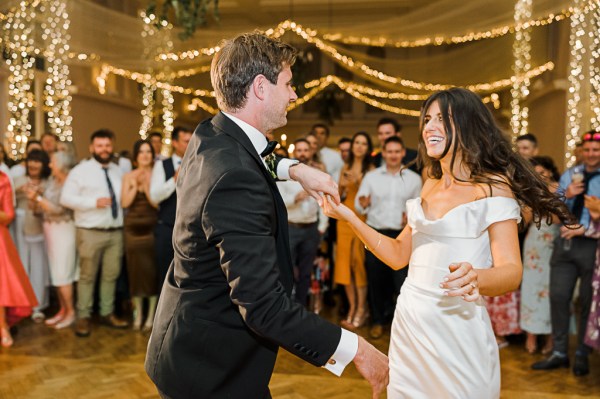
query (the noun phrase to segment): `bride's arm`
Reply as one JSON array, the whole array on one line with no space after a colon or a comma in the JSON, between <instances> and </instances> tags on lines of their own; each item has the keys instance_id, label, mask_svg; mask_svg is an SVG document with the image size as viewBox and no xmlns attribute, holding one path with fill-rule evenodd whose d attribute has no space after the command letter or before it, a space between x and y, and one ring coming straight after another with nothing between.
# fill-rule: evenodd
<instances>
[{"instance_id":1,"label":"bride's arm","mask_svg":"<svg viewBox=\"0 0 600 399\"><path fill-rule=\"evenodd\" d=\"M371 252L383 262L394 270L398 270L404 267L408 264L411 255L412 239L412 229L407 225L397 238L391 238L381 234L366 224L351 210L342 204L337 205L330 199L324 202L324 211L327 216L348 222L353 231Z\"/></svg>"}]
</instances>

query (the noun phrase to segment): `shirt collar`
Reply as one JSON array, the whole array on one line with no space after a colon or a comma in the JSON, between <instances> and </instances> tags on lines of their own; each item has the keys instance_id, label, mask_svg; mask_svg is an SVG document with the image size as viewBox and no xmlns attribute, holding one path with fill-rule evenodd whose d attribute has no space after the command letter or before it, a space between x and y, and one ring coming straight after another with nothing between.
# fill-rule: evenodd
<instances>
[{"instance_id":1,"label":"shirt collar","mask_svg":"<svg viewBox=\"0 0 600 399\"><path fill-rule=\"evenodd\" d=\"M402 169L401 168L399 172L393 174L388 172L387 166L385 164L381 166L377 169L379 170L381 174L386 175L397 176L401 176L404 170Z\"/></svg>"},{"instance_id":2,"label":"shirt collar","mask_svg":"<svg viewBox=\"0 0 600 399\"><path fill-rule=\"evenodd\" d=\"M177 163L181 163L182 159L182 158L177 155L174 152L171 157L174 164L177 165Z\"/></svg>"},{"instance_id":3,"label":"shirt collar","mask_svg":"<svg viewBox=\"0 0 600 399\"><path fill-rule=\"evenodd\" d=\"M229 118L241 128L243 132L247 135L256 151L260 155L266 147L268 142L264 134L259 131L254 127L242 120L228 113L220 111Z\"/></svg>"}]
</instances>

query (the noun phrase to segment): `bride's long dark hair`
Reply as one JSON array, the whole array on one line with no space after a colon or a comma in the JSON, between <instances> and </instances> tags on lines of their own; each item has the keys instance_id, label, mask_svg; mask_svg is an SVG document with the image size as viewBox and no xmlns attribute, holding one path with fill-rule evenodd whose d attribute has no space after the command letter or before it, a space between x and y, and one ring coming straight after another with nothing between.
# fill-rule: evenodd
<instances>
[{"instance_id":1,"label":"bride's long dark hair","mask_svg":"<svg viewBox=\"0 0 600 399\"><path fill-rule=\"evenodd\" d=\"M491 194L494 186L503 185L508 186L521 206L525 206L531 209L534 223L539 227L542 220L551 223L553 213L565 224L578 224L576 220L560 197L549 191L545 183L534 170L530 162L514 152L510 143L496 124L491 112L476 94L463 88L453 88L432 94L424 103L420 119L420 132L422 133L425 126L424 117L433 102L437 102L440 109L447 138L444 152L438 159L428 157L422 134L419 135L419 149L418 164L428 167L428 176L439 180L443 176L440 160L448 154L454 141L457 141L451 153L450 169L454 179L458 181L488 185ZM470 171L470 180L462 180L453 175L454 165L457 160L457 154L460 154L460 160Z\"/></svg>"}]
</instances>

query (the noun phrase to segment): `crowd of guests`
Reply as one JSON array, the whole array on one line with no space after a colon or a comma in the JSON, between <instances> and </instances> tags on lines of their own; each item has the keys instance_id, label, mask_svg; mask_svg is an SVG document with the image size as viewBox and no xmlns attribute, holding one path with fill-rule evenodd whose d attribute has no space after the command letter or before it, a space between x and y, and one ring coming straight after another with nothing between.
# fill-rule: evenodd
<instances>
[{"instance_id":1,"label":"crowd of guests","mask_svg":"<svg viewBox=\"0 0 600 399\"><path fill-rule=\"evenodd\" d=\"M13 345L9 327L25 316L56 330L73 326L76 336L89 336L93 328L94 294L97 289L99 322L110 327L151 331L158 297L174 253L172 239L177 204L176 187L178 172L193 131L177 126L171 136L170 158L163 155L163 137L159 132L135 143L130 158L114 155L115 135L109 130L98 130L90 136L90 157L78 163L73 145L48 133L27 143L25 160L13 166L0 145L0 334L2 347ZM538 155L538 142L532 133L518 137L514 149L531 162L533 169L546 181L550 190L562 196L581 226L561 226L557 220L542 220L539 229L527 209L523 209L521 240L523 267L522 289L486 301L499 348L508 346L507 336L525 333L525 349L532 354L539 350L549 357L532 365L534 369L543 370L569 366L568 348L571 320L577 317L577 345L573 370L577 376L589 373L588 357L593 349L600 349L600 258L597 254L600 231L600 157L600 133L590 132L583 134L576 164L561 175L550 157ZM288 211L289 237L295 277L294 299L316 312L332 302L334 292L339 294L342 326L353 331L368 324L370 338L379 339L393 318L396 300L410 267L393 271L363 246L346 222L329 221L315 200L295 181L276 182ZM329 147L329 126L316 123L308 134L294 141L293 152L278 148L280 156L290 156L307 165L326 171L338 182L341 201L381 234L396 238L407 224L406 201L418 197L429 171L418 168L417 151L406 147L402 139L402 128L395 119L381 118L376 127L376 149L368 132L360 132L338 141L336 150ZM133 309L132 320L115 315L117 283L124 276L128 279L127 294ZM58 311L47 317L50 287L54 287ZM572 305L577 285L577 307Z\"/></svg>"}]
</instances>

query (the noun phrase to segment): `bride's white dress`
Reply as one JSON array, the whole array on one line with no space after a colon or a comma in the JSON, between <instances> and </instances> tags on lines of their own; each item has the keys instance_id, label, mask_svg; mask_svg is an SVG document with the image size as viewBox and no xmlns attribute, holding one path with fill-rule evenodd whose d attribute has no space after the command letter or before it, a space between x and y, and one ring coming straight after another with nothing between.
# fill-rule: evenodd
<instances>
[{"instance_id":1,"label":"bride's white dress","mask_svg":"<svg viewBox=\"0 0 600 399\"><path fill-rule=\"evenodd\" d=\"M438 286L449 272L448 265L457 262L469 262L476 268L489 268L492 264L489 237L487 229L493 223L511 219L520 220L520 208L514 199L502 197L490 197L457 206L437 220L426 220L419 197L407 202L408 223L412 229L412 252L408 276L402 287L398 300L392 327L389 355L390 365L390 383L388 387L388 398L427 399L479 399L500 398L500 371L498 349L490 321L483 300L476 303L463 301L461 297L448 297L443 295L444 290Z\"/></svg>"}]
</instances>

